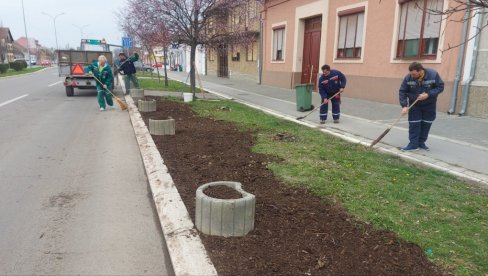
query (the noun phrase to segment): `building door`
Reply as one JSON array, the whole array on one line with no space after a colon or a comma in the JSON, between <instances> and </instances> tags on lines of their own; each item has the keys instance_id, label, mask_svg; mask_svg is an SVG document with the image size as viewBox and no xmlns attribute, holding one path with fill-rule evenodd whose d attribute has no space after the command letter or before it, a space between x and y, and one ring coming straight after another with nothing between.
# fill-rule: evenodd
<instances>
[{"instance_id":1,"label":"building door","mask_svg":"<svg viewBox=\"0 0 488 276\"><path fill-rule=\"evenodd\" d=\"M302 70L301 83L310 83L310 76L312 76L311 81L314 85L314 90L316 89L317 73L320 72L319 62L320 54L320 48L322 17L320 16L316 17L305 20L305 26L303 54ZM311 71L313 67L313 72Z\"/></svg>"},{"instance_id":2,"label":"building door","mask_svg":"<svg viewBox=\"0 0 488 276\"><path fill-rule=\"evenodd\" d=\"M228 77L228 49L226 44L220 44L218 48L218 77Z\"/></svg>"}]
</instances>

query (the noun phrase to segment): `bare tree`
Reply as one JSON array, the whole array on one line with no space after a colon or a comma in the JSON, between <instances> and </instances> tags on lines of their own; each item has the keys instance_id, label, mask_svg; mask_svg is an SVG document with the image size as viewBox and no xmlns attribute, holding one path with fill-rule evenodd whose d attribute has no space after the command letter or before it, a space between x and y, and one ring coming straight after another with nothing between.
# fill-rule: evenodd
<instances>
[{"instance_id":1,"label":"bare tree","mask_svg":"<svg viewBox=\"0 0 488 276\"><path fill-rule=\"evenodd\" d=\"M121 27L129 36L133 37L153 56L155 63L157 62L154 53L154 48L158 46L163 47L164 60L166 61L167 57L167 49L171 42L168 30L164 21L163 21L151 11L149 6L143 1L135 0L128 0L128 4L127 7L119 12L119 23ZM168 86L167 67L163 66L165 78L165 86ZM156 67L158 75L159 79L159 68Z\"/></svg>"},{"instance_id":2,"label":"bare tree","mask_svg":"<svg viewBox=\"0 0 488 276\"><path fill-rule=\"evenodd\" d=\"M245 5L251 1L260 1L258 0L137 0L129 0L130 4L137 5L137 9L144 12L143 20L147 20L153 25L160 25L160 22L164 22L165 29L173 42L180 44L187 44L190 48L190 86L194 95L196 90L195 71L195 58L198 45L214 47L224 42L233 42L240 41L242 44L249 37L248 30L237 28L229 23L229 15L236 12L246 12ZM141 27L150 29L154 27L144 23ZM207 31L209 26L213 28L212 32ZM136 32L142 32L138 28Z\"/></svg>"}]
</instances>

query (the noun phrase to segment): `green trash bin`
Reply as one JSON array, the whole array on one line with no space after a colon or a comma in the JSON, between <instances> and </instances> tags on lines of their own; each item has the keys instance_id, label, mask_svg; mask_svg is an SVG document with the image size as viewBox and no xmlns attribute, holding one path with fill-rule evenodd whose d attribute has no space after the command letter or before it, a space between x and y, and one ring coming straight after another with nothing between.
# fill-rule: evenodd
<instances>
[{"instance_id":1,"label":"green trash bin","mask_svg":"<svg viewBox=\"0 0 488 276\"><path fill-rule=\"evenodd\" d=\"M314 107L312 104L312 92L313 84L299 84L295 86L296 92L296 99L297 111L303 112L308 111L313 109Z\"/></svg>"}]
</instances>

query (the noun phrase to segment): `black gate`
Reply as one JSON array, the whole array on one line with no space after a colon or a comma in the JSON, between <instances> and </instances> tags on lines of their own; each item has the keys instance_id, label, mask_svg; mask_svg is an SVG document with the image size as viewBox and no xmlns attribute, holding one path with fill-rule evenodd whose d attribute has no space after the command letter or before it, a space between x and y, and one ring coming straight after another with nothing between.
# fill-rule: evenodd
<instances>
[{"instance_id":1,"label":"black gate","mask_svg":"<svg viewBox=\"0 0 488 276\"><path fill-rule=\"evenodd\" d=\"M225 44L221 44L220 46L219 44L218 55L218 77L227 77L229 76L228 71L228 56L227 45Z\"/></svg>"}]
</instances>

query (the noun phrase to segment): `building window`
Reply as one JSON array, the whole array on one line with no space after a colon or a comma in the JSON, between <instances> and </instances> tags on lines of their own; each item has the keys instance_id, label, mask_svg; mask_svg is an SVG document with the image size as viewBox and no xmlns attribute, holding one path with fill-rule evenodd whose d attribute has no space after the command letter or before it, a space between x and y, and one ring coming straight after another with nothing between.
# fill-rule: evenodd
<instances>
[{"instance_id":1,"label":"building window","mask_svg":"<svg viewBox=\"0 0 488 276\"><path fill-rule=\"evenodd\" d=\"M360 7L358 8L339 12L339 30L338 35L337 58L339 59L356 58L361 58L362 52L363 37L364 21L364 7Z\"/></svg>"},{"instance_id":2,"label":"building window","mask_svg":"<svg viewBox=\"0 0 488 276\"><path fill-rule=\"evenodd\" d=\"M398 41L397 50L397 58L435 58L437 54L442 16L439 12L443 10L443 0L424 0L410 1L400 0L400 20Z\"/></svg>"},{"instance_id":3,"label":"building window","mask_svg":"<svg viewBox=\"0 0 488 276\"><path fill-rule=\"evenodd\" d=\"M233 45L231 45L232 61L236 62L240 61L240 52L238 51L238 47Z\"/></svg>"},{"instance_id":4,"label":"building window","mask_svg":"<svg viewBox=\"0 0 488 276\"><path fill-rule=\"evenodd\" d=\"M255 42L253 42L246 46L246 61L256 61L257 59L257 43Z\"/></svg>"},{"instance_id":5,"label":"building window","mask_svg":"<svg viewBox=\"0 0 488 276\"><path fill-rule=\"evenodd\" d=\"M277 28L273 30L273 61L283 61L284 59L284 41L285 29L286 28L282 27L281 28Z\"/></svg>"}]
</instances>

